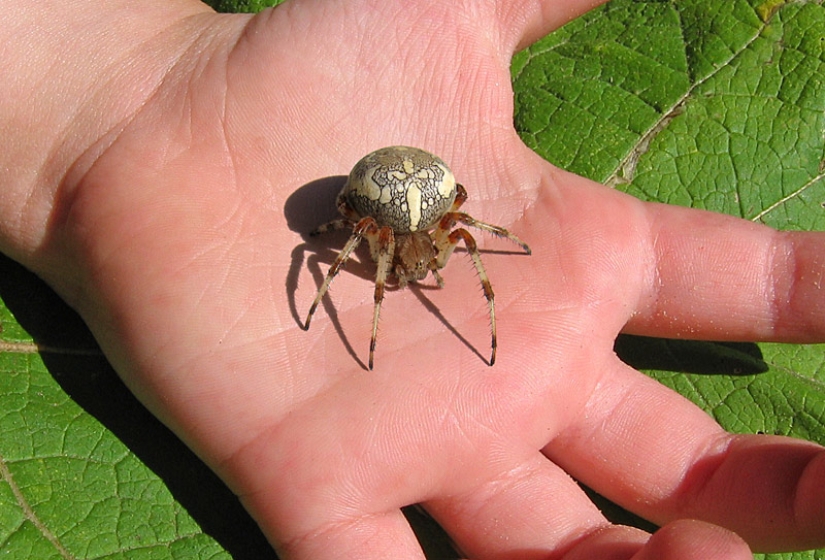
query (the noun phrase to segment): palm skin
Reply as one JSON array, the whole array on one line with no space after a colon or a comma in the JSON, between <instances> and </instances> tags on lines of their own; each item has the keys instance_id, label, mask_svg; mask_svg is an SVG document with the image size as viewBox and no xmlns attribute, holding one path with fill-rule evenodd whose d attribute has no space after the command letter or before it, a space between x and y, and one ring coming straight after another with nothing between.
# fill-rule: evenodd
<instances>
[{"instance_id":1,"label":"palm skin","mask_svg":"<svg viewBox=\"0 0 825 560\"><path fill-rule=\"evenodd\" d=\"M195 15L179 27L193 47L182 51L156 90L88 165L61 185L43 248L23 261L51 282L84 316L115 367L143 402L186 441L238 493L283 558L423 558L399 507L421 502L471 558L749 558L747 544L762 549L806 548L825 543L825 455L817 445L780 438L731 436L684 399L621 363L611 349L618 332L733 339L823 340L825 321L813 311L825 302L812 276L823 273L825 237L818 234L784 234L724 216L644 203L554 168L524 147L513 129L509 61L514 50L559 24L559 14L581 13L588 3L530 3L296 2L255 17ZM333 257L322 240L307 245L301 235L330 217L320 201L316 215L289 216L290 196L315 179L344 174L367 151L393 144L415 145L441 155L468 189L467 212L482 220L503 225L530 244L534 255L484 254L498 311L499 356L494 369L485 364L489 325L471 265L457 257L443 270L445 289L391 291L385 300L374 372L363 369L373 305L371 279L343 272L306 333L299 322ZM609 526L572 478L665 527L652 537L635 529ZM481 247L511 248L480 233Z\"/></svg>"}]
</instances>

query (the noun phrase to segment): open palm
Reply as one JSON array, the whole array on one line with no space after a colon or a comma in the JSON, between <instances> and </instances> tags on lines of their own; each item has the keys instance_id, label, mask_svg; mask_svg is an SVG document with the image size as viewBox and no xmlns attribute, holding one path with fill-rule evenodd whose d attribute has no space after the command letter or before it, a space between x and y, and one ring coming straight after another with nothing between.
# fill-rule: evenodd
<instances>
[{"instance_id":1,"label":"open palm","mask_svg":"<svg viewBox=\"0 0 825 560\"><path fill-rule=\"evenodd\" d=\"M49 246L34 267L80 310L118 371L146 405L177 432L237 492L284 558L422 558L422 554L399 508L421 502L469 557L480 558L672 558L748 558L748 549L725 526L759 549L822 545L825 532L825 454L814 444L776 438L731 436L682 398L621 363L611 349L620 330L667 336L808 341L825 339L825 319L814 311L825 303L817 282L824 269L825 236L783 233L718 215L644 203L554 168L524 147L513 129L509 63L512 52L594 2L370 2L293 1L253 18L204 14L190 17L177 28L191 40L132 119L110 137L86 172L67 180L59 193ZM367 151L393 144L413 145L440 154L470 193L464 209L481 220L508 227L534 249L528 257L498 239L477 235L497 299L499 350L496 367L488 367L489 323L478 281L467 256L457 253L443 272L446 288L415 287L386 294L373 373L365 369L372 310L372 263L364 253L337 280L307 333L300 328L308 305L347 234L311 240L302 235L329 218L340 177ZM635 529L610 526L578 487L576 479L663 527L653 538Z\"/></svg>"}]
</instances>

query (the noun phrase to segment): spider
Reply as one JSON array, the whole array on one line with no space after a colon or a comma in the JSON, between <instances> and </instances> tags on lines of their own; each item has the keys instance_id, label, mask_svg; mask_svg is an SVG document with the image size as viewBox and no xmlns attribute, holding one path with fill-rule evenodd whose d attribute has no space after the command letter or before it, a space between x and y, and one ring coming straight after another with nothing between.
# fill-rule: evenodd
<instances>
[{"instance_id":1,"label":"spider","mask_svg":"<svg viewBox=\"0 0 825 560\"><path fill-rule=\"evenodd\" d=\"M502 227L479 221L459 209L467 199L466 190L456 180L447 165L437 156L414 147L394 146L377 150L365 156L355 165L337 199L337 209L344 216L318 227L311 236L333 230L352 228L352 235L331 266L311 305L303 329L308 330L314 313L334 278L364 238L368 240L372 257L377 267L374 296L374 310L369 355L369 370L373 369L379 315L388 276L394 274L401 289L409 283L423 280L431 272L438 286L443 288L444 282L438 271L444 267L459 242L463 242L472 259L488 303L491 326L491 348L490 367L495 363L497 346L494 294L474 237L464 228L452 229L459 223L506 238L517 244L529 255L531 251L527 244Z\"/></svg>"}]
</instances>

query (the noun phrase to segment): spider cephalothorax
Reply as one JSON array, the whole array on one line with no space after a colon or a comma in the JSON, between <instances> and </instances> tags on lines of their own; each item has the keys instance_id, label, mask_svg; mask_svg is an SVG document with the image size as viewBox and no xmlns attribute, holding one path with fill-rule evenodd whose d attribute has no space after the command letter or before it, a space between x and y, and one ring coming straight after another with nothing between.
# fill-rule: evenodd
<instances>
[{"instance_id":1,"label":"spider cephalothorax","mask_svg":"<svg viewBox=\"0 0 825 560\"><path fill-rule=\"evenodd\" d=\"M495 363L497 346L494 294L473 236L464 228L452 229L458 222L511 240L522 248L527 254L531 252L527 244L504 228L479 221L458 210L468 197L465 189L457 183L451 171L439 157L417 148L395 146L378 150L367 155L355 165L337 199L338 210L344 217L319 227L314 234L336 229L352 228L353 233L332 265L309 310L304 328L308 330L312 316L335 276L364 238L369 242L371 255L377 266L374 302L374 311L368 368L373 368L378 322L386 280L390 273L395 274L400 287L425 278L431 271L439 287L443 286L443 280L438 271L444 267L459 242L463 241L478 273L489 308L492 335L490 366Z\"/></svg>"}]
</instances>

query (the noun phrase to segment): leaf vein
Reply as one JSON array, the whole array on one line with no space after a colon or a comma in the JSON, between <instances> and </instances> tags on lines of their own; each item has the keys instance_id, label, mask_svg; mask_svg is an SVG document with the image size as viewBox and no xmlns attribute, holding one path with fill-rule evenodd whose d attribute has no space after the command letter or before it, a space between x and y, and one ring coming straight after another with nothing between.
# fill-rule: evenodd
<instances>
[{"instance_id":1,"label":"leaf vein","mask_svg":"<svg viewBox=\"0 0 825 560\"><path fill-rule=\"evenodd\" d=\"M0 454L0 477L7 483L25 518L34 525L37 529L54 547L62 557L67 560L76 560L76 557L69 552L62 544L59 540L38 517L26 499L22 491L15 482L11 472L4 458Z\"/></svg>"},{"instance_id":2,"label":"leaf vein","mask_svg":"<svg viewBox=\"0 0 825 560\"><path fill-rule=\"evenodd\" d=\"M660 116L640 137L634 146L607 177L605 184L612 187L632 181L638 161L648 150L653 140L667 125L675 117L682 113L686 104L696 89L715 76L723 69L730 65L739 55L747 51L750 46L761 36L767 25L763 24L756 31L742 46L739 50L731 52L729 58L715 66L714 70L706 75L697 79L670 107L662 111Z\"/></svg>"},{"instance_id":3,"label":"leaf vein","mask_svg":"<svg viewBox=\"0 0 825 560\"><path fill-rule=\"evenodd\" d=\"M766 215L789 201L801 195L805 191L821 180L825 180L825 171L815 176L809 181L792 192L780 199L761 211L750 219L755 222L762 219Z\"/></svg>"},{"instance_id":4,"label":"leaf vein","mask_svg":"<svg viewBox=\"0 0 825 560\"><path fill-rule=\"evenodd\" d=\"M102 351L97 348L73 348L52 346L30 341L22 341L18 342L10 341L0 341L0 353L12 353L29 354L40 353L59 354L77 356L103 356Z\"/></svg>"}]
</instances>

